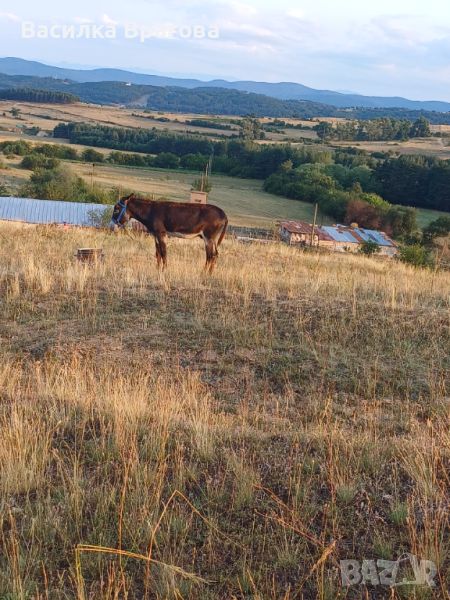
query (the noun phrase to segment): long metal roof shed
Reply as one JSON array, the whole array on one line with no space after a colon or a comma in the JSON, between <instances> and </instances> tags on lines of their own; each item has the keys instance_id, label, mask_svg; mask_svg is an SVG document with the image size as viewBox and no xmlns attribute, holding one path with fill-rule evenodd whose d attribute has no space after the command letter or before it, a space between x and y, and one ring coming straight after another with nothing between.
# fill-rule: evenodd
<instances>
[{"instance_id":1,"label":"long metal roof shed","mask_svg":"<svg viewBox=\"0 0 450 600\"><path fill-rule=\"evenodd\" d=\"M395 248L396 244L384 233L376 230L372 230L361 228L354 228L347 226L323 226L321 229L325 231L332 239L338 242L360 244L361 240L366 241L372 241L376 243L380 246L391 247Z\"/></svg>"},{"instance_id":2,"label":"long metal roof shed","mask_svg":"<svg viewBox=\"0 0 450 600\"><path fill-rule=\"evenodd\" d=\"M95 226L95 219L94 215L99 215L111 207L93 203L83 203L11 197L0 197L0 220L12 221L36 224L65 224L77 226Z\"/></svg>"}]
</instances>

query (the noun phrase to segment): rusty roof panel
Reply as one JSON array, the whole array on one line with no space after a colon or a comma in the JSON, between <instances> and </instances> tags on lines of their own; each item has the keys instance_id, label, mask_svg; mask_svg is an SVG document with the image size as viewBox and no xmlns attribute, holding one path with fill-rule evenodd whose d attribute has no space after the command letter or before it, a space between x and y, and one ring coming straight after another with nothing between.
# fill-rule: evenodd
<instances>
[{"instance_id":1,"label":"rusty roof panel","mask_svg":"<svg viewBox=\"0 0 450 600\"><path fill-rule=\"evenodd\" d=\"M313 225L306 222L298 221L282 221L280 224L284 229L290 233L296 233L300 234L311 235L312 233ZM314 230L320 241L333 241L332 239L322 227L316 226Z\"/></svg>"},{"instance_id":2,"label":"rusty roof panel","mask_svg":"<svg viewBox=\"0 0 450 600\"><path fill-rule=\"evenodd\" d=\"M361 244L366 241L372 241L378 244L379 246L396 247L395 242L388 237L385 233L380 231L342 225L336 225L334 226L319 226L315 228L315 232L318 236L320 241L333 241L350 244ZM300 221L283 221L279 224L290 233L311 235L312 231L312 225L306 222Z\"/></svg>"}]
</instances>

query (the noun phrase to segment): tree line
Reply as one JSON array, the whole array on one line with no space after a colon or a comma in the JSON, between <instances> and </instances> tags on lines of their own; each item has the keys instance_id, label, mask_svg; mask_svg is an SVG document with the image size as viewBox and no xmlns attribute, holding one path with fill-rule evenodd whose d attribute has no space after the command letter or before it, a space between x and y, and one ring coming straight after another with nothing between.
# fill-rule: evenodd
<instances>
[{"instance_id":1,"label":"tree line","mask_svg":"<svg viewBox=\"0 0 450 600\"><path fill-rule=\"evenodd\" d=\"M75 160L150 168L183 169L202 172L213 154L213 172L232 176L265 180L265 191L290 198L319 204L322 212L331 216L337 221L354 222L369 228L383 228L394 236L409 235L416 227L414 206L450 211L450 164L436 159L407 156L396 158L380 153L375 156L356 148L325 150L319 147L295 147L287 144L261 146L237 140L215 142L145 130L145 134L153 136L150 140L153 150L168 147L173 150L148 153L113 150L106 155L92 148L86 148L81 154L69 146L45 144L33 146L24 141L2 142L0 149L5 153L24 155L22 167L32 169L52 166L51 158ZM97 131L100 127L88 125L84 132L92 128ZM122 143L129 144L131 140L125 137ZM135 135L137 130L123 130Z\"/></svg>"},{"instance_id":2,"label":"tree line","mask_svg":"<svg viewBox=\"0 0 450 600\"><path fill-rule=\"evenodd\" d=\"M360 173L357 168L342 171L339 175L345 173L347 182L355 181L349 188L340 177L336 178L337 172L335 164L308 163L294 169L292 164L282 165L281 171L267 178L264 184L264 189L268 192L290 198L318 204L322 213L331 216L338 222L349 224L356 222L359 226L371 229L381 229L395 237L409 236L417 229L416 214L414 208L393 205L386 201L380 196L374 193L365 192L358 180Z\"/></svg>"},{"instance_id":3,"label":"tree line","mask_svg":"<svg viewBox=\"0 0 450 600\"><path fill-rule=\"evenodd\" d=\"M361 120L355 121L347 120L343 122L338 122L334 124L324 121L319 122L314 128L318 136L321 140L328 141L334 140L341 141L389 141L393 140L404 141L412 138L427 137L431 136L430 122L422 116L412 123L407 119L380 118L372 120Z\"/></svg>"},{"instance_id":4,"label":"tree line","mask_svg":"<svg viewBox=\"0 0 450 600\"><path fill-rule=\"evenodd\" d=\"M9 89L0 90L0 100L8 100L58 104L70 104L80 101L79 97L71 93L47 90L28 88L11 88Z\"/></svg>"},{"instance_id":5,"label":"tree line","mask_svg":"<svg viewBox=\"0 0 450 600\"><path fill-rule=\"evenodd\" d=\"M282 164L291 161L294 169L303 164L327 161L335 164L334 172L338 174L338 166L364 166L364 176L360 183L364 192L375 192L390 202L401 205L450 211L450 163L436 158L416 156L393 157L386 153L368 153L363 150L351 148L324 151L318 147L300 148L286 144L258 146L243 140L226 140L214 141L196 136L174 134L151 129L129 129L83 123L58 124L54 131L54 136L68 138L71 142L89 146L106 147L117 150L156 155L156 159L116 154L112 160L118 164L133 164L137 166L157 166L163 168L186 168L189 163L195 169L208 162L210 156L214 155L214 172L240 177L265 179L280 170ZM417 122L416 129L419 133L423 124ZM337 174L336 183L343 185Z\"/></svg>"}]
</instances>

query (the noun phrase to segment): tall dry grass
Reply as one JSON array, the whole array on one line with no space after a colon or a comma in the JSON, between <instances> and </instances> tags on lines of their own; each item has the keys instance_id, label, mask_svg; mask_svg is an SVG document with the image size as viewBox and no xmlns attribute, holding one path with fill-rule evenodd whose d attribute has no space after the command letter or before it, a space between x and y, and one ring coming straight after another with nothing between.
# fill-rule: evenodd
<instances>
[{"instance_id":1,"label":"tall dry grass","mask_svg":"<svg viewBox=\"0 0 450 600\"><path fill-rule=\"evenodd\" d=\"M1 292L0 407L0 598L137 598L261 598L445 598L448 587L449 430L448 425L449 327L450 275L361 257L305 254L283 246L245 247L229 240L224 244L214 278L202 276L203 250L195 241L170 243L169 268L163 278L157 277L152 241L85 231L64 231L4 227L0 229L0 288ZM438 564L437 588L341 588L338 569L340 559L395 559L408 551ZM80 266L73 258L77 247L104 247L106 260L94 268Z\"/></svg>"}]
</instances>

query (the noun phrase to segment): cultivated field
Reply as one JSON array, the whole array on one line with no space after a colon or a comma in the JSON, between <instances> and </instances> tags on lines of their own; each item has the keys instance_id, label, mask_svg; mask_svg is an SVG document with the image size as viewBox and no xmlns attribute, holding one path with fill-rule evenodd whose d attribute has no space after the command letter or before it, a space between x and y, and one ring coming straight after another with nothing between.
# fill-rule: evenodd
<instances>
[{"instance_id":1,"label":"cultivated field","mask_svg":"<svg viewBox=\"0 0 450 600\"><path fill-rule=\"evenodd\" d=\"M0 514L2 521L0 564L0 599L168 599L243 600L448 598L449 578L449 341L449 274L357 257L308 254L280 245L246 247L226 239L214 277L202 276L203 252L200 242L170 242L169 268L163 278L157 277L151 240L95 232L1 226L0 231L0 380ZM406 552L437 563L436 589L420 586L343 588L339 580L340 559L397 559ZM92 269L79 266L72 257L78 247L104 247L105 261Z\"/></svg>"},{"instance_id":2,"label":"cultivated field","mask_svg":"<svg viewBox=\"0 0 450 600\"><path fill-rule=\"evenodd\" d=\"M204 135L210 134L214 137L221 134L229 136L234 131L209 129L187 125L185 121L197 118L204 118L211 120L211 116L192 114L179 114L156 112L149 114L140 109L136 109L80 103L66 105L42 104L22 102L0 101L0 126L16 129L20 126L37 126L50 133L56 125L62 122L88 122L111 126L142 128L175 131L184 133L188 130L195 131ZM21 120L14 119L10 113L12 106L20 110ZM228 124L233 117L220 117L224 124ZM165 117L170 120L164 123L155 119Z\"/></svg>"},{"instance_id":3,"label":"cultivated field","mask_svg":"<svg viewBox=\"0 0 450 600\"><path fill-rule=\"evenodd\" d=\"M21 128L37 126L50 135L56 125L62 122L84 122L121 127L153 129L183 134L189 131L211 139L219 139L218 136L228 136L239 133L239 127L231 122L243 118L238 116L202 115L197 114L160 112L154 111L147 113L140 109L79 103L67 105L41 104L22 102L0 101L0 136L19 133ZM401 154L423 154L435 156L444 159L450 159L449 133L450 126L442 125L431 125L432 133L440 133L443 137L415 139L404 142L333 142L331 146L357 146L370 152L391 151ZM312 121L284 118L282 120L293 125L300 125L308 129L282 129L278 132L266 132L266 140L256 142L261 144L290 142L301 145L305 142L317 141L317 135L313 128L317 121L324 120L332 123L345 122L345 119L329 117ZM212 129L190 125L186 122L193 119L204 119L232 127L232 129ZM20 109L20 119L14 118L10 112L13 107ZM274 119L260 118L261 123L270 123ZM160 117L168 120L163 122L158 120Z\"/></svg>"},{"instance_id":4,"label":"cultivated field","mask_svg":"<svg viewBox=\"0 0 450 600\"><path fill-rule=\"evenodd\" d=\"M449 137L445 138L423 138L413 139L403 142L397 142L393 141L385 142L333 142L333 147L356 147L369 152L387 152L391 151L397 154L404 155L420 155L433 156L445 160L450 159L450 152Z\"/></svg>"}]
</instances>

